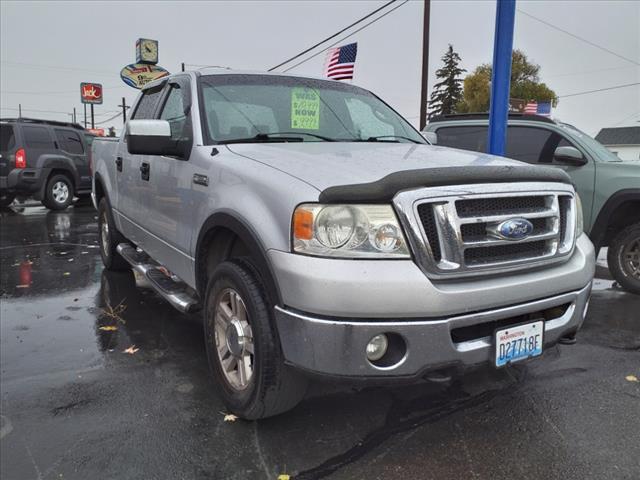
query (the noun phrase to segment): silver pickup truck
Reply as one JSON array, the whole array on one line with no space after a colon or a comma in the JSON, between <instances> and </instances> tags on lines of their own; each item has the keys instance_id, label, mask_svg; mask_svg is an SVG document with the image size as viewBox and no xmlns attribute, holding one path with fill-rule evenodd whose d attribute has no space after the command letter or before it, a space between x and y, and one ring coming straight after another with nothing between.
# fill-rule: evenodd
<instances>
[{"instance_id":1,"label":"silver pickup truck","mask_svg":"<svg viewBox=\"0 0 640 480\"><path fill-rule=\"evenodd\" d=\"M489 364L498 368L536 357L559 341L573 342L586 314L595 264L593 246L583 233L580 201L565 172L477 153L432 146L404 119L370 91L340 82L302 77L210 69L173 75L144 87L119 141L96 140L93 145L93 197L98 213L102 256L106 269L135 268L171 305L184 312L202 311L208 361L224 401L233 413L248 419L271 416L294 407L304 395L310 377L323 376L375 381L447 378L464 367Z\"/></svg>"}]
</instances>

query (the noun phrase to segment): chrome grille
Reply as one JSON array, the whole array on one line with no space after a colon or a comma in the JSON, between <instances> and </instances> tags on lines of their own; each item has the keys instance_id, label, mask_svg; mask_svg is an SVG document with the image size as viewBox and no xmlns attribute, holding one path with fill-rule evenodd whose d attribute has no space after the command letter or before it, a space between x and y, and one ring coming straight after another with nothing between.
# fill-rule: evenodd
<instances>
[{"instance_id":1,"label":"chrome grille","mask_svg":"<svg viewBox=\"0 0 640 480\"><path fill-rule=\"evenodd\" d=\"M418 262L428 275L436 277L452 277L518 269L541 263L560 261L573 251L575 240L575 202L573 188L565 183L531 183L489 184L431 188L401 192L393 199L396 205ZM527 237L519 239L509 239L499 233L498 226L503 222L515 219L525 219L534 227Z\"/></svg>"}]
</instances>

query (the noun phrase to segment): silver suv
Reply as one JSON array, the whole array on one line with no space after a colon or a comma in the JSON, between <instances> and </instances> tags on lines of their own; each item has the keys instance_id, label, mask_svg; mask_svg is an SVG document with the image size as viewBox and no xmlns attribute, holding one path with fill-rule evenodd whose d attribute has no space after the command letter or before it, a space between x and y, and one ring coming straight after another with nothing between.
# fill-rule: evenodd
<instances>
[{"instance_id":1,"label":"silver suv","mask_svg":"<svg viewBox=\"0 0 640 480\"><path fill-rule=\"evenodd\" d=\"M103 262L108 269L135 268L166 300L183 312L202 310L209 365L228 408L248 420L277 414L295 406L303 396L310 376L323 376L381 380L450 374L460 367L490 363L498 368L539 356L547 348L562 339L572 340L582 323L587 307L595 265L593 246L582 231L582 214L579 200L566 173L482 154L432 146L405 120L371 92L341 82L281 75L206 70L177 74L148 85L141 93L121 139L94 141L94 201L98 210Z\"/></svg>"}]
</instances>

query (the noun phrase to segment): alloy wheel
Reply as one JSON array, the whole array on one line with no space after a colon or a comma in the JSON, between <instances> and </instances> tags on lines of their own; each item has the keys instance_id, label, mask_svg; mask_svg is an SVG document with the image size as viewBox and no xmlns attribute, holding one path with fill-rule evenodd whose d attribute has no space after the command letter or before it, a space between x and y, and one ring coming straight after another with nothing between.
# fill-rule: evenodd
<instances>
[{"instance_id":1,"label":"alloy wheel","mask_svg":"<svg viewBox=\"0 0 640 480\"><path fill-rule=\"evenodd\" d=\"M245 390L253 377L254 369L254 344L252 330L248 320L248 313L244 302L238 292L228 287L219 294L214 316L215 344L222 371L229 385L236 390Z\"/></svg>"}]
</instances>

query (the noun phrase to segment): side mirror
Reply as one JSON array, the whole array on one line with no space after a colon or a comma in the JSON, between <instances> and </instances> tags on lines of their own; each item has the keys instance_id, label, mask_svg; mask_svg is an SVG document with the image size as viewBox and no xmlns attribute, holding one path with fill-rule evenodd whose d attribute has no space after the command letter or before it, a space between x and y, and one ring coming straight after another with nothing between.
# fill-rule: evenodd
<instances>
[{"instance_id":1,"label":"side mirror","mask_svg":"<svg viewBox=\"0 0 640 480\"><path fill-rule=\"evenodd\" d=\"M562 146L555 149L553 160L558 163L574 166L580 166L584 165L588 163L581 152L574 147L568 146Z\"/></svg>"},{"instance_id":2,"label":"side mirror","mask_svg":"<svg viewBox=\"0 0 640 480\"><path fill-rule=\"evenodd\" d=\"M437 143L437 136L436 132L426 131L422 132L421 132L423 137L432 145L436 145Z\"/></svg>"},{"instance_id":3,"label":"side mirror","mask_svg":"<svg viewBox=\"0 0 640 480\"><path fill-rule=\"evenodd\" d=\"M179 141L172 139L170 123L165 120L131 120L127 123L126 132L127 147L130 154L151 155L178 156L183 156L183 147Z\"/></svg>"}]
</instances>

